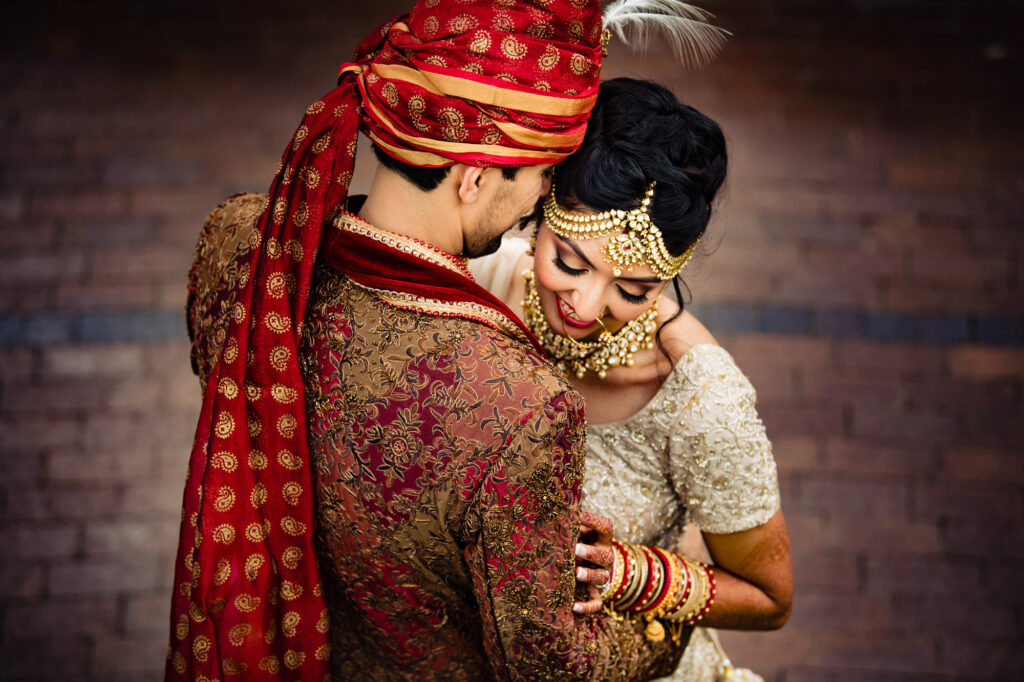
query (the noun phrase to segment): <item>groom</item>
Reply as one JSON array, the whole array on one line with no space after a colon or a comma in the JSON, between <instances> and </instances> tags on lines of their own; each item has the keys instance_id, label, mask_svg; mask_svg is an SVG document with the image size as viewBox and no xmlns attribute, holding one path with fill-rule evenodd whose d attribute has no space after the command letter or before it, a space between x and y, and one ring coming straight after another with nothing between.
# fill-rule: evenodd
<instances>
[{"instance_id":1,"label":"groom","mask_svg":"<svg viewBox=\"0 0 1024 682\"><path fill-rule=\"evenodd\" d=\"M598 1L421 0L410 13L380 27L341 69L339 87L310 106L285 155L268 197L241 195L218 207L205 224L190 280L190 326L194 334L193 360L206 390L188 477L176 575L168 678L321 679L630 679L664 675L678 661L679 645L647 642L640 625L599 614L582 618L573 612L585 425L581 399L554 369L516 316L470 278L463 258L483 254L547 192L546 169L579 146L596 95L601 31ZM371 138L381 164L366 202L347 197L358 128Z\"/></svg>"}]
</instances>

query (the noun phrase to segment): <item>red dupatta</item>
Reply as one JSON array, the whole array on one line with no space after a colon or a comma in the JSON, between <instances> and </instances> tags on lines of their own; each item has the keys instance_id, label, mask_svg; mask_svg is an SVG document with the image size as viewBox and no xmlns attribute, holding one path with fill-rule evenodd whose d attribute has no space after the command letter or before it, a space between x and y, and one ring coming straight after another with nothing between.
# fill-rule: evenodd
<instances>
[{"instance_id":1,"label":"red dupatta","mask_svg":"<svg viewBox=\"0 0 1024 682\"><path fill-rule=\"evenodd\" d=\"M167 680L218 680L236 675L247 680L320 680L330 678L329 620L321 590L313 543L314 505L302 377L298 365L300 332L325 215L345 200L354 165L359 127L390 154L416 165L446 165L454 161L500 166L548 163L564 158L579 144L596 93L600 56L599 3L591 0L549 0L511 4L503 0L469 0L453 8L433 0L422 0L409 15L387 23L357 49L355 63L342 65L339 86L310 106L287 148L257 226L258 244L239 273L241 287L231 313L222 353L209 375L187 472L172 601L171 634L166 673ZM379 247L357 235L335 232L326 250L363 284L462 306L472 304L499 317L517 318L486 292L451 273L416 282L409 292L409 270L380 272L380 264L357 255Z\"/></svg>"}]
</instances>

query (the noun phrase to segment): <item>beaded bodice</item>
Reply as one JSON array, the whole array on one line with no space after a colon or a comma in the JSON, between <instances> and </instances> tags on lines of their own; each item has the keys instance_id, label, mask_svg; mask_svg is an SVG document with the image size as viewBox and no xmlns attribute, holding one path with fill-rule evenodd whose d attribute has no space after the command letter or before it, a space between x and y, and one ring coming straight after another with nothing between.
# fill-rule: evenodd
<instances>
[{"instance_id":1,"label":"beaded bodice","mask_svg":"<svg viewBox=\"0 0 1024 682\"><path fill-rule=\"evenodd\" d=\"M584 507L613 519L616 537L631 541L673 547L686 522L691 521L705 532L728 533L748 529L766 522L780 506L776 468L762 422L756 414L754 389L723 348L708 344L695 346L681 358L654 398L631 418L606 424L589 425L587 467L584 483Z\"/></svg>"}]
</instances>

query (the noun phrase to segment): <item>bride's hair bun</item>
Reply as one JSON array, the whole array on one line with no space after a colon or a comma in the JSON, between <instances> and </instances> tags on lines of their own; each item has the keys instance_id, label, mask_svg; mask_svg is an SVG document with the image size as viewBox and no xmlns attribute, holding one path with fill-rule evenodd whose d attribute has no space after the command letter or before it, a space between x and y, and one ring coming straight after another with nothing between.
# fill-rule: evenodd
<instances>
[{"instance_id":1,"label":"bride's hair bun","mask_svg":"<svg viewBox=\"0 0 1024 682\"><path fill-rule=\"evenodd\" d=\"M602 82L583 145L555 169L555 184L558 201L568 208L583 204L597 211L638 207L651 182L657 182L651 209L652 219L661 231L667 248L674 256L683 253L704 233L710 218L714 198L726 178L727 156L724 134L715 122L691 107L680 103L670 91L656 83L628 78L619 78Z\"/></svg>"}]
</instances>

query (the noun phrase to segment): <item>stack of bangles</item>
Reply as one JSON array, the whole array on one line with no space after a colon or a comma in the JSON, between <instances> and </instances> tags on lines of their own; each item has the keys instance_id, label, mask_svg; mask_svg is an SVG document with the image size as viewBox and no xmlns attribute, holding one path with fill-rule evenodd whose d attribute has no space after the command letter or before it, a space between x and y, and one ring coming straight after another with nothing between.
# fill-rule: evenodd
<instances>
[{"instance_id":1,"label":"stack of bangles","mask_svg":"<svg viewBox=\"0 0 1024 682\"><path fill-rule=\"evenodd\" d=\"M707 565L659 548L612 541L614 561L609 581L600 589L603 603L613 612L647 620L645 634L651 641L661 641L666 634L662 621L672 626L674 640L678 639L683 627L695 624L705 616L714 600L715 592L714 574Z\"/></svg>"}]
</instances>

